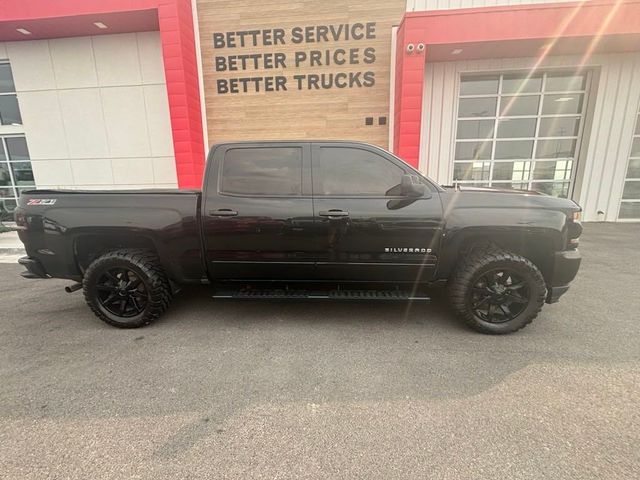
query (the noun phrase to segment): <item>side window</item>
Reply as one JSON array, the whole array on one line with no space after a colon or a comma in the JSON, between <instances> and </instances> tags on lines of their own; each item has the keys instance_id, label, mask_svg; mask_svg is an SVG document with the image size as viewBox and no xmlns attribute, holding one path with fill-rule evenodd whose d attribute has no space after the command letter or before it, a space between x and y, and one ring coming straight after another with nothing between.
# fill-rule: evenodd
<instances>
[{"instance_id":1,"label":"side window","mask_svg":"<svg viewBox=\"0 0 640 480\"><path fill-rule=\"evenodd\" d=\"M321 147L319 158L314 159L313 169L314 187L314 195L338 196L384 196L388 190L401 183L401 177L405 172L399 167L380 155L363 149L344 147Z\"/></svg>"},{"instance_id":2,"label":"side window","mask_svg":"<svg viewBox=\"0 0 640 480\"><path fill-rule=\"evenodd\" d=\"M297 196L302 194L302 149L297 147L248 148L234 148L227 151L223 160L221 184L221 193L225 193L241 195L286 196Z\"/></svg>"}]
</instances>

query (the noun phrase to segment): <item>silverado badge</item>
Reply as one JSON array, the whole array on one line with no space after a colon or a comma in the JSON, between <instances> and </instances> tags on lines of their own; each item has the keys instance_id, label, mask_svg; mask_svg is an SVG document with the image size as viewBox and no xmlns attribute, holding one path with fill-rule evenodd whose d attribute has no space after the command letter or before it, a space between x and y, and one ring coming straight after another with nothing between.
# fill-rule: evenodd
<instances>
[{"instance_id":1,"label":"silverado badge","mask_svg":"<svg viewBox=\"0 0 640 480\"><path fill-rule=\"evenodd\" d=\"M409 247L385 247L384 249L385 253L432 253L432 248Z\"/></svg>"}]
</instances>

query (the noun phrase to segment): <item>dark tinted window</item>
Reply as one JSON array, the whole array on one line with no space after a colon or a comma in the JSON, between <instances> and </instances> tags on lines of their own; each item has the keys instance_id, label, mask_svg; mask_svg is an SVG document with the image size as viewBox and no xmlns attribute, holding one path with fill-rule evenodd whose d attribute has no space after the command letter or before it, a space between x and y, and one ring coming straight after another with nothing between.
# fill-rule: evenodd
<instances>
[{"instance_id":1,"label":"dark tinted window","mask_svg":"<svg viewBox=\"0 0 640 480\"><path fill-rule=\"evenodd\" d=\"M388 190L400 183L404 171L399 167L380 155L362 149L343 147L321 147L320 152L320 157L314 164L313 174L314 178L314 195L337 195L384 196Z\"/></svg>"},{"instance_id":2,"label":"dark tinted window","mask_svg":"<svg viewBox=\"0 0 640 480\"><path fill-rule=\"evenodd\" d=\"M8 63L0 63L0 93L6 93L15 92L15 87L12 74L11 68Z\"/></svg>"},{"instance_id":3,"label":"dark tinted window","mask_svg":"<svg viewBox=\"0 0 640 480\"><path fill-rule=\"evenodd\" d=\"M300 148L294 147L270 147L268 148L235 148L227 151L223 163L221 189L223 193L228 193L246 195L265 195L282 196L301 195L302 189L302 152Z\"/></svg>"},{"instance_id":4,"label":"dark tinted window","mask_svg":"<svg viewBox=\"0 0 640 480\"><path fill-rule=\"evenodd\" d=\"M3 125L22 124L22 121L16 95L0 95L0 123Z\"/></svg>"},{"instance_id":5,"label":"dark tinted window","mask_svg":"<svg viewBox=\"0 0 640 480\"><path fill-rule=\"evenodd\" d=\"M29 160L30 158L26 142L25 137L8 137L5 139L7 148L9 155L9 159L13 161L20 160Z\"/></svg>"}]
</instances>

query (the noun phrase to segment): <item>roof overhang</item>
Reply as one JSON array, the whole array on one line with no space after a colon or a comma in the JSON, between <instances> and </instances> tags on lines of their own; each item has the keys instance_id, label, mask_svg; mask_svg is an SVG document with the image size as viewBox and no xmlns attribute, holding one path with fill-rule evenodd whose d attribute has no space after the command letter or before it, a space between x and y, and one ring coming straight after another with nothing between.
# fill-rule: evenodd
<instances>
[{"instance_id":1,"label":"roof overhang","mask_svg":"<svg viewBox=\"0 0 640 480\"><path fill-rule=\"evenodd\" d=\"M20 1L10 0L0 0L0 41L14 41L107 34L158 30L158 0L24 0ZM103 24L106 28L97 27L96 23Z\"/></svg>"},{"instance_id":2,"label":"roof overhang","mask_svg":"<svg viewBox=\"0 0 640 480\"><path fill-rule=\"evenodd\" d=\"M640 50L640 0L594 0L592 1L451 10L406 13L400 28L404 30L404 45L424 43L427 61L445 61L452 60L574 54L586 54L635 51Z\"/></svg>"}]
</instances>

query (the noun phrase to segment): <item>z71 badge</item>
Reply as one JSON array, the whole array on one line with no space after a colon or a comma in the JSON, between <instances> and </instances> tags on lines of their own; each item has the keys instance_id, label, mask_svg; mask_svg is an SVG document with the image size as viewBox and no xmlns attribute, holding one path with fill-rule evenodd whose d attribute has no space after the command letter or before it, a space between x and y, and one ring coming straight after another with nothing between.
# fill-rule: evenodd
<instances>
[{"instance_id":1,"label":"z71 badge","mask_svg":"<svg viewBox=\"0 0 640 480\"><path fill-rule=\"evenodd\" d=\"M385 247L384 249L385 253L431 253L433 249L429 248L409 247Z\"/></svg>"},{"instance_id":2,"label":"z71 badge","mask_svg":"<svg viewBox=\"0 0 640 480\"><path fill-rule=\"evenodd\" d=\"M48 199L42 198L44 199L29 199L27 203L27 205L32 206L40 205L41 206L52 205L56 203L57 199Z\"/></svg>"}]
</instances>

